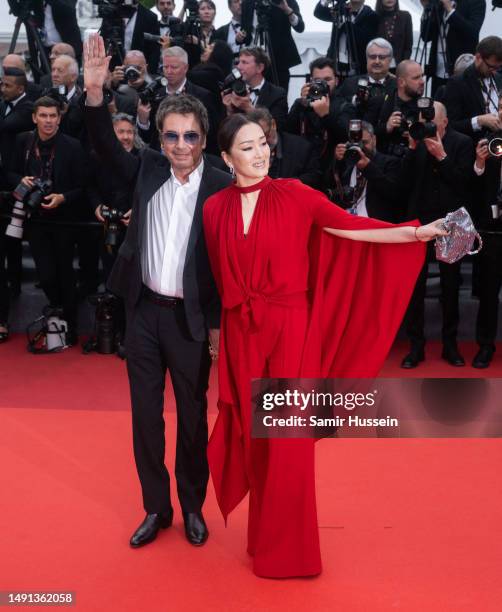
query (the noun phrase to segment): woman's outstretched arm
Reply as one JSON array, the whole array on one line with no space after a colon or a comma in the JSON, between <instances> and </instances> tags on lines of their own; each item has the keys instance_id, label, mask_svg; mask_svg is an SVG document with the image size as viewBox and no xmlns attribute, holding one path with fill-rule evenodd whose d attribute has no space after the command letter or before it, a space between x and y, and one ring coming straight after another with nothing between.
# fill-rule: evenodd
<instances>
[{"instance_id":1,"label":"woman's outstretched arm","mask_svg":"<svg viewBox=\"0 0 502 612\"><path fill-rule=\"evenodd\" d=\"M429 224L416 227L412 226L407 226L393 227L378 229L344 230L325 227L325 231L336 236L352 240L379 243L402 243L419 241L426 242L432 240L438 236L443 236L449 233L444 230L443 219L439 219Z\"/></svg>"}]
</instances>

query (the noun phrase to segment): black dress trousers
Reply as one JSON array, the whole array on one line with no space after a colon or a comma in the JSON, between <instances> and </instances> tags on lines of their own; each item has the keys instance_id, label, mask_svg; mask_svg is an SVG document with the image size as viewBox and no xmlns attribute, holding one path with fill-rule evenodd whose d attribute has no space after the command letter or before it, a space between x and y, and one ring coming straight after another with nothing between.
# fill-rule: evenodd
<instances>
[{"instance_id":1,"label":"black dress trousers","mask_svg":"<svg viewBox=\"0 0 502 612\"><path fill-rule=\"evenodd\" d=\"M134 310L127 313L126 349L132 406L133 443L136 465L142 488L144 507L147 513L166 513L171 509L170 478L164 461L165 453L164 395L166 371L170 372L176 403L177 427L175 473L180 504L184 512L196 512L201 510L205 498L209 473L206 453L208 436L206 395L211 362L207 340L202 342L193 340L188 330L183 303L170 307L153 303L143 296Z\"/></svg>"}]
</instances>

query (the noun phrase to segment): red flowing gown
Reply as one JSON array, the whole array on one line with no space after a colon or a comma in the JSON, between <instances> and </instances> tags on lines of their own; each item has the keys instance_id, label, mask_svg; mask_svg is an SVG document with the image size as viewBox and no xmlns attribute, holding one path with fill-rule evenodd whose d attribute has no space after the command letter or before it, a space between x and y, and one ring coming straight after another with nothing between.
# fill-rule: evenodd
<instances>
[{"instance_id":1,"label":"red flowing gown","mask_svg":"<svg viewBox=\"0 0 502 612\"><path fill-rule=\"evenodd\" d=\"M208 459L219 505L225 519L249 491L248 551L253 557L253 568L256 575L268 577L310 576L321 572L321 564L315 494L314 439L251 439L251 379L272 377L370 377L376 375L389 350L403 316L425 257L424 243L387 244L360 242L339 238L322 231L324 227L349 230L375 229L393 227L389 223L351 215L332 203L322 194L293 179L266 179L249 188L232 185L209 198L204 205L204 229L210 261L222 301L219 362L219 414L209 442ZM241 193L260 190L247 235L243 232Z\"/></svg>"}]
</instances>

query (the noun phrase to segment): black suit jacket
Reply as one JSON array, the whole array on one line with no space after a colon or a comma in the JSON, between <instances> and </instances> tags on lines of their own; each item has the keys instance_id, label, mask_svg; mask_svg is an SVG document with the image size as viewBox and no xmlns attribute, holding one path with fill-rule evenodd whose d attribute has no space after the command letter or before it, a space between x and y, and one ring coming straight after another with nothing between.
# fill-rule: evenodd
<instances>
[{"instance_id":1,"label":"black suit jacket","mask_svg":"<svg viewBox=\"0 0 502 612\"><path fill-rule=\"evenodd\" d=\"M368 6L364 6L353 23L348 23L347 26L343 25L339 32L345 32L349 41L355 39L355 49L351 49L351 54L356 61L359 67L355 70L359 73L365 72L366 68L366 47L369 41L376 37L379 22L377 14ZM314 16L323 21L329 22L333 22L333 17L329 8L324 6L318 1L314 11ZM336 37L336 28L333 26L330 43L327 53L328 56L334 58L337 51L335 47Z\"/></svg>"},{"instance_id":2,"label":"black suit jacket","mask_svg":"<svg viewBox=\"0 0 502 612\"><path fill-rule=\"evenodd\" d=\"M462 74L454 77L447 82L443 100L448 112L449 123L456 130L470 136L476 140L478 140L482 137L483 131L473 131L471 120L472 118L486 113L485 105L482 88L482 81L474 65L470 65ZM495 73L494 78L497 90L502 90L502 75Z\"/></svg>"},{"instance_id":3,"label":"black suit jacket","mask_svg":"<svg viewBox=\"0 0 502 612\"><path fill-rule=\"evenodd\" d=\"M53 178L52 193L62 193L65 197L65 202L55 209L51 210L40 210L33 213L32 219L39 217L45 220L80 220L88 217L88 212L86 200L86 192L88 160L79 141L58 131L56 136L52 178ZM31 148L35 138L35 131L19 134L16 140L11 170L8 174L11 188L15 188L22 178L27 175L27 151Z\"/></svg>"},{"instance_id":4,"label":"black suit jacket","mask_svg":"<svg viewBox=\"0 0 502 612\"><path fill-rule=\"evenodd\" d=\"M319 188L322 177L319 167L319 154L316 150L313 144L303 137L287 133L280 133L275 157L272 164L269 174L274 178L297 178L304 183L314 188Z\"/></svg>"},{"instance_id":5,"label":"black suit jacket","mask_svg":"<svg viewBox=\"0 0 502 612\"><path fill-rule=\"evenodd\" d=\"M284 129L286 124L288 112L287 92L282 88L272 84L266 80L259 92L256 104L255 106L260 106L265 107L269 110L276 122L278 130L280 131Z\"/></svg>"},{"instance_id":6,"label":"black suit jacket","mask_svg":"<svg viewBox=\"0 0 502 612\"><path fill-rule=\"evenodd\" d=\"M288 18L282 10L272 4L269 10L269 27L271 48L278 70L284 70L301 63L301 59L291 33L291 25ZM254 32L253 23L253 18L255 10L255 0L242 0L242 27L247 34L244 45L249 46L253 41ZM299 7L296 0L288 0L288 5L298 17L300 22L293 29L299 33L304 31L305 25L301 16Z\"/></svg>"},{"instance_id":7,"label":"black suit jacket","mask_svg":"<svg viewBox=\"0 0 502 612\"><path fill-rule=\"evenodd\" d=\"M104 106L96 107L85 106L86 125L94 148L104 164L113 172L119 173L134 192L131 219L124 242L120 248L117 259L108 281L108 288L124 299L128 308L134 308L141 296L142 287L141 254L144 248L144 228L148 204L153 195L170 176L170 164L166 157L148 148L142 149L137 157L126 152L116 138L108 111ZM183 275L184 307L189 330L193 340L202 341L207 337L207 329L219 327L220 302L210 267L203 231L202 214L203 204L208 197L227 186L232 178L226 173L213 168L206 159L188 244Z\"/></svg>"},{"instance_id":8,"label":"black suit jacket","mask_svg":"<svg viewBox=\"0 0 502 612\"><path fill-rule=\"evenodd\" d=\"M77 0L46 0L51 7L55 26L63 42L69 44L74 48L77 58L80 58L82 54L82 41L80 31L77 20L76 11ZM45 17L44 12L44 0L35 0L34 4L35 14L38 22L43 25Z\"/></svg>"},{"instance_id":9,"label":"black suit jacket","mask_svg":"<svg viewBox=\"0 0 502 612\"><path fill-rule=\"evenodd\" d=\"M6 108L6 103L0 100L0 163L6 168L10 167L13 152L17 134L30 130L33 126L32 118L33 108L33 102L25 95L14 107L7 116L5 116Z\"/></svg>"},{"instance_id":10,"label":"black suit jacket","mask_svg":"<svg viewBox=\"0 0 502 612\"><path fill-rule=\"evenodd\" d=\"M457 0L455 10L448 20L448 32L446 38L446 47L447 67L449 74L453 75L454 63L459 56L464 53L474 54L476 46L479 41L479 33L485 17L486 5L485 0ZM443 18L443 6L439 2L439 12L424 12L421 24L421 39L432 42L426 69L426 75L435 77L437 64L438 38L438 20Z\"/></svg>"},{"instance_id":11,"label":"black suit jacket","mask_svg":"<svg viewBox=\"0 0 502 612\"><path fill-rule=\"evenodd\" d=\"M139 3L137 14L131 45L131 50L138 50L143 52L145 56L150 74L158 74L160 58L160 45L154 41L146 41L144 38L144 32L156 35L160 35L160 27L156 15Z\"/></svg>"},{"instance_id":12,"label":"black suit jacket","mask_svg":"<svg viewBox=\"0 0 502 612\"><path fill-rule=\"evenodd\" d=\"M491 208L492 205L496 204L499 191L502 187L501 182L501 168L502 160L499 158L487 158L485 166L485 171L483 175L474 177L473 187L475 196L473 199L470 212L477 228L482 230L502 232L502 219L493 219Z\"/></svg>"},{"instance_id":13,"label":"black suit jacket","mask_svg":"<svg viewBox=\"0 0 502 612\"><path fill-rule=\"evenodd\" d=\"M403 170L401 176L401 183L403 192L409 195L406 220L418 218L425 223L444 216L462 206L469 206L470 202L474 159L474 148L470 138L448 127L442 143L448 156L441 162L436 161L427 151L423 142L419 143L414 151L409 150L403 159ZM422 211L429 206L423 194L432 187L437 190L436 204L433 214L424 215Z\"/></svg>"}]
</instances>

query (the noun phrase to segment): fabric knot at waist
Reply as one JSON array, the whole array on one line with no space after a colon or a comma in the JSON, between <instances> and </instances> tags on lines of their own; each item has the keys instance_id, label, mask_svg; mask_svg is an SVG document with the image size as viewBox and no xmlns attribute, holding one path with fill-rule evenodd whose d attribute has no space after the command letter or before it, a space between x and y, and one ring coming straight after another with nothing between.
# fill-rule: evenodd
<instances>
[{"instance_id":1,"label":"fabric knot at waist","mask_svg":"<svg viewBox=\"0 0 502 612\"><path fill-rule=\"evenodd\" d=\"M240 308L240 316L245 330L256 330L261 328L265 319L267 308L269 306L292 307L302 307L306 308L308 306L307 291L302 291L289 294L276 294L268 296L262 293L252 292L248 292L244 295L244 299L241 303L236 305L232 310Z\"/></svg>"}]
</instances>

